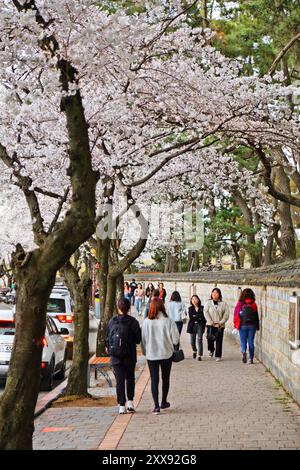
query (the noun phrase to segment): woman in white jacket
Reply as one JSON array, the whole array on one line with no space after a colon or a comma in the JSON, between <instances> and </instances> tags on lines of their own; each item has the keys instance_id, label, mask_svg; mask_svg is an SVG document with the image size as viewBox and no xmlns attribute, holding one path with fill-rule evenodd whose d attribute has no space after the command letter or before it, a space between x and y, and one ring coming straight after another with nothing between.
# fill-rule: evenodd
<instances>
[{"instance_id":1,"label":"woman in white jacket","mask_svg":"<svg viewBox=\"0 0 300 470\"><path fill-rule=\"evenodd\" d=\"M144 319L142 327L142 350L147 359L151 380L151 388L154 404L153 414L159 414L161 409L169 408L170 404L167 400L167 396L169 391L170 377L174 347L179 343L179 333L175 322L168 318L163 301L158 298L154 298L151 303L148 318ZM162 400L159 405L159 393L158 389L159 379L159 369L161 369L162 377Z\"/></svg>"},{"instance_id":2,"label":"woman in white jacket","mask_svg":"<svg viewBox=\"0 0 300 470\"><path fill-rule=\"evenodd\" d=\"M222 348L225 324L229 318L229 308L226 302L222 301L222 294L220 288L213 288L211 295L211 299L207 301L204 307L204 315L207 321L206 325L207 329L208 348L210 356L212 357L214 353L215 349L215 342L216 344L216 349L215 356L217 362L221 361L222 355Z\"/></svg>"},{"instance_id":3,"label":"woman in white jacket","mask_svg":"<svg viewBox=\"0 0 300 470\"><path fill-rule=\"evenodd\" d=\"M179 332L180 336L182 331L183 325L183 321L186 317L186 308L184 304L178 291L174 291L171 296L170 301L167 305L167 311L168 317L174 321L175 322Z\"/></svg>"}]
</instances>

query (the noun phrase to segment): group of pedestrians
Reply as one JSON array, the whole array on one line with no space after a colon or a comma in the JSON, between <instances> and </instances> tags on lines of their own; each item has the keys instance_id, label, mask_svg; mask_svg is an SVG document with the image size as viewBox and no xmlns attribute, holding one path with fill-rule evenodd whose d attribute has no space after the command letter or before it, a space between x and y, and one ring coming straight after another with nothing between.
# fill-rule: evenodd
<instances>
[{"instance_id":1,"label":"group of pedestrians","mask_svg":"<svg viewBox=\"0 0 300 470\"><path fill-rule=\"evenodd\" d=\"M118 302L118 315L111 319L108 329L107 351L110 356L117 382L117 397L119 405L119 413L134 412L134 372L137 359L136 350L136 345L141 342L142 352L146 357L149 369L151 381L151 391L154 403L153 414L159 414L160 410L169 408L171 404L167 401L170 384L170 377L174 351L180 347L180 337L187 314L185 306L178 291L174 291L166 308L164 302L166 295L164 287L161 282L156 290L153 285L147 287L149 296L149 306L147 316L143 321L141 329L138 321L130 315L131 304L128 297L121 297ZM201 361L203 356L203 337L206 328L207 344L210 358L215 357L217 362L221 362L225 325L229 318L229 307L222 297L222 291L218 288L214 288L209 299L203 305L198 295L192 295L188 312L188 318L187 331L190 335L190 339L193 357ZM256 331L259 330L259 317L254 292L250 289L243 289L234 310L234 326L239 330L243 363L247 363L247 344L250 353L249 363L253 365L254 351L254 339ZM159 378L160 370L162 379L162 397L159 401Z\"/></svg>"},{"instance_id":2,"label":"group of pedestrians","mask_svg":"<svg viewBox=\"0 0 300 470\"><path fill-rule=\"evenodd\" d=\"M150 304L153 298L160 298L164 303L167 295L163 282L158 284L157 288L154 287L153 283L149 283L145 290L141 283L136 284L135 279L133 279L131 283L125 282L124 285L124 297L128 299L131 305L135 306L138 315L142 315L142 307L145 302L144 317L145 318L148 316Z\"/></svg>"}]
</instances>

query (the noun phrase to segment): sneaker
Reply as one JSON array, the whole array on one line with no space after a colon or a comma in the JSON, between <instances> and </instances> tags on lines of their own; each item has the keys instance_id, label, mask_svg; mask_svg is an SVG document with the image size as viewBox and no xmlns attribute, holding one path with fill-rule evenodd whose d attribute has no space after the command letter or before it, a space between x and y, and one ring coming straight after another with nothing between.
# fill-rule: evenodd
<instances>
[{"instance_id":1,"label":"sneaker","mask_svg":"<svg viewBox=\"0 0 300 470\"><path fill-rule=\"evenodd\" d=\"M222 359L218 357L217 359L216 357L216 362L220 362Z\"/></svg>"},{"instance_id":2,"label":"sneaker","mask_svg":"<svg viewBox=\"0 0 300 470\"><path fill-rule=\"evenodd\" d=\"M198 356L197 360L200 361L202 360L201 356Z\"/></svg>"},{"instance_id":3,"label":"sneaker","mask_svg":"<svg viewBox=\"0 0 300 470\"><path fill-rule=\"evenodd\" d=\"M166 403L161 403L160 409L166 409L170 407L170 403L168 402L164 402Z\"/></svg>"},{"instance_id":4,"label":"sneaker","mask_svg":"<svg viewBox=\"0 0 300 470\"><path fill-rule=\"evenodd\" d=\"M193 352L193 359L195 359L197 354L196 352Z\"/></svg>"},{"instance_id":5,"label":"sneaker","mask_svg":"<svg viewBox=\"0 0 300 470\"><path fill-rule=\"evenodd\" d=\"M160 407L155 407L152 412L152 414L153 414L157 415L160 414Z\"/></svg>"},{"instance_id":6,"label":"sneaker","mask_svg":"<svg viewBox=\"0 0 300 470\"><path fill-rule=\"evenodd\" d=\"M119 414L125 414L126 413L126 409L125 406L123 406L119 405Z\"/></svg>"},{"instance_id":7,"label":"sneaker","mask_svg":"<svg viewBox=\"0 0 300 470\"><path fill-rule=\"evenodd\" d=\"M245 352L246 353L242 353L242 361L243 363L247 363L247 353Z\"/></svg>"},{"instance_id":8,"label":"sneaker","mask_svg":"<svg viewBox=\"0 0 300 470\"><path fill-rule=\"evenodd\" d=\"M127 412L131 413L135 413L135 409L134 406L133 401L128 400L127 407Z\"/></svg>"},{"instance_id":9,"label":"sneaker","mask_svg":"<svg viewBox=\"0 0 300 470\"><path fill-rule=\"evenodd\" d=\"M254 360L253 359L249 359L248 364L254 364Z\"/></svg>"},{"instance_id":10,"label":"sneaker","mask_svg":"<svg viewBox=\"0 0 300 470\"><path fill-rule=\"evenodd\" d=\"M211 356L212 358L214 353L210 351L209 354L210 358Z\"/></svg>"}]
</instances>

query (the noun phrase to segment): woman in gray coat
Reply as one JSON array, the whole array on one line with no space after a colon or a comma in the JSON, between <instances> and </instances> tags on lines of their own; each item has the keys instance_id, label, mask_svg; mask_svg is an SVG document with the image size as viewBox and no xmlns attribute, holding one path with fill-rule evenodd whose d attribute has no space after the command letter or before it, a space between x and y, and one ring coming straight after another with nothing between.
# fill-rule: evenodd
<instances>
[{"instance_id":1,"label":"woman in gray coat","mask_svg":"<svg viewBox=\"0 0 300 470\"><path fill-rule=\"evenodd\" d=\"M212 357L215 351L216 362L221 361L222 355L222 348L225 324L229 318L229 308L226 302L222 301L222 294L219 288L214 288L212 291L210 300L207 301L204 307L204 313L206 320L208 345L209 355ZM215 342L216 344L216 350L215 347Z\"/></svg>"}]
</instances>

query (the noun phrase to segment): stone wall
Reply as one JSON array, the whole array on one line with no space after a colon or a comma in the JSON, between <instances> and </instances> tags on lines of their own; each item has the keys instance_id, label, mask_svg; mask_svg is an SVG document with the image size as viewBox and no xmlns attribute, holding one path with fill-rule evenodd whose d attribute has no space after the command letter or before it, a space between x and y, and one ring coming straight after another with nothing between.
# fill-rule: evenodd
<instances>
[{"instance_id":1,"label":"stone wall","mask_svg":"<svg viewBox=\"0 0 300 470\"><path fill-rule=\"evenodd\" d=\"M192 273L154 274L134 275L136 282L152 282L155 286L160 281L164 283L169 298L173 290L178 290L187 306L192 293L196 293L200 298L202 302L209 298L212 288L217 286L222 290L223 298L229 305L231 314L226 326L226 333L239 341L238 333L233 326L233 311L241 289L249 286L255 291L259 314L261 327L256 336L256 356L282 384L295 400L300 404L300 348L292 348L289 342L289 314L290 296L295 295L300 296L300 262L285 263L267 268L261 268L254 270L228 272L198 272ZM128 281L134 276L126 276Z\"/></svg>"}]
</instances>

